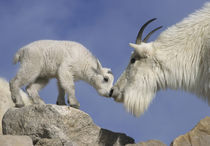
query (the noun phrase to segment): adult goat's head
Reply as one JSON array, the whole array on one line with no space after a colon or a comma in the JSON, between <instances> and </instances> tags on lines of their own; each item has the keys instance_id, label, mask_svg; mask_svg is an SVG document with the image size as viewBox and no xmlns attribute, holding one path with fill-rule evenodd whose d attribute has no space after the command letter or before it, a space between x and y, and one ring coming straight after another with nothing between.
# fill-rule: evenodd
<instances>
[{"instance_id":1,"label":"adult goat's head","mask_svg":"<svg viewBox=\"0 0 210 146\"><path fill-rule=\"evenodd\" d=\"M134 50L131 55L129 64L128 65L126 69L118 80L116 84L115 84L110 92L110 96L111 96L116 100L114 101L123 102L128 111L135 115L136 116L138 116L145 111L148 107L154 96L154 95L158 89L158 84L159 76L161 71L161 67L157 59L155 49L152 42L148 43L146 42L149 38L155 31L159 30L162 26L159 27L153 30L142 40L142 35L144 30L148 24L157 19L155 18L148 21L143 25L139 31L135 44L131 43L129 44Z\"/></svg>"}]
</instances>

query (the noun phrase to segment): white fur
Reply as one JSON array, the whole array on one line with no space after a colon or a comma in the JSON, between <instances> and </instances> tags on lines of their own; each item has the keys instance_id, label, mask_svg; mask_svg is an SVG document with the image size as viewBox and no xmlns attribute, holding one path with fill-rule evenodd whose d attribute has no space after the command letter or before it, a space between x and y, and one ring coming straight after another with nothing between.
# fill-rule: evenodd
<instances>
[{"instance_id":1,"label":"white fur","mask_svg":"<svg viewBox=\"0 0 210 146\"><path fill-rule=\"evenodd\" d=\"M11 80L10 85L13 100L16 104L16 106L23 106L21 98L17 91L22 85L27 85L26 89L28 93L32 98L35 103L43 103L37 92L44 87L48 82L49 78L56 78L58 81L58 87L59 93L57 101L57 104L62 105L66 103L64 97L66 92L71 106L79 107L79 103L75 97L74 82L78 80L83 80L87 82L91 85L97 90L99 94L104 96L108 96L113 83L113 75L111 74L111 70L107 68L103 68L97 58L96 58L82 45L78 43L69 41L42 40L40 40L29 44L20 49L15 55L14 59L14 63L20 62L20 68L15 78ZM104 82L104 78L108 78L110 80L108 82Z\"/></svg>"},{"instance_id":2,"label":"white fur","mask_svg":"<svg viewBox=\"0 0 210 146\"><path fill-rule=\"evenodd\" d=\"M202 9L197 11L177 24L170 27L159 35L159 37L154 42L137 44L130 44L130 46L134 48L134 52L132 53L131 58L136 58L137 61L133 64L130 63L124 72L113 87L114 91L112 95L116 101L123 102L128 111L137 116L143 113L148 107L158 90L167 88L176 89L182 89L196 94L210 104L210 3L206 3Z\"/></svg>"}]
</instances>

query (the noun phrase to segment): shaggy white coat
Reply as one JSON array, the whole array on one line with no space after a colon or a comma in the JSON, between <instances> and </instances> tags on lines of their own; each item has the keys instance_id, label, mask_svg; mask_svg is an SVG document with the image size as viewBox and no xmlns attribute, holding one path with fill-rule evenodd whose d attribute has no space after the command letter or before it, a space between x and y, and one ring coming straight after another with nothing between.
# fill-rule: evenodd
<instances>
[{"instance_id":1,"label":"shaggy white coat","mask_svg":"<svg viewBox=\"0 0 210 146\"><path fill-rule=\"evenodd\" d=\"M203 8L195 12L180 22L170 27L159 35L159 37L154 42L137 44L130 43L130 46L134 48L134 52L132 52L131 58L135 58L136 62L132 64L130 63L124 72L113 87L114 90L112 95L116 101L123 102L128 111L137 116L141 115L148 107L158 90L167 88L176 89L182 89L193 93L205 100L210 106L210 3L206 3Z\"/></svg>"},{"instance_id":2,"label":"shaggy white coat","mask_svg":"<svg viewBox=\"0 0 210 146\"><path fill-rule=\"evenodd\" d=\"M73 107L79 108L79 103L75 96L74 82L79 80L83 80L91 85L97 90L99 94L104 96L108 96L113 83L113 76L110 69L102 67L98 59L93 56L90 51L80 44L75 42L67 41L44 40L40 40L29 44L20 49L16 54L14 58L14 63L20 62L20 67L17 74L10 82L11 96L17 107L24 106L21 97L18 91L21 86L27 85L26 90L29 96L32 97L33 101L38 104L43 103L43 102L39 96L38 91L44 87L48 82L50 78L56 78L58 81L58 87L59 93L57 101L57 104L61 105L65 104L65 93L67 93L70 106L75 106Z\"/></svg>"}]
</instances>

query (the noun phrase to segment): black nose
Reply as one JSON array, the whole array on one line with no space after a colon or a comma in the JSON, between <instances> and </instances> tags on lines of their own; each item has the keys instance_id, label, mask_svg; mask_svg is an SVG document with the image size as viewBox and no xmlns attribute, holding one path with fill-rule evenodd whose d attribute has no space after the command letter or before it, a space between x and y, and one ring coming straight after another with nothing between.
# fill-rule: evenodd
<instances>
[{"instance_id":1,"label":"black nose","mask_svg":"<svg viewBox=\"0 0 210 146\"><path fill-rule=\"evenodd\" d=\"M109 96L111 97L113 93L114 89L112 88L110 91Z\"/></svg>"}]
</instances>

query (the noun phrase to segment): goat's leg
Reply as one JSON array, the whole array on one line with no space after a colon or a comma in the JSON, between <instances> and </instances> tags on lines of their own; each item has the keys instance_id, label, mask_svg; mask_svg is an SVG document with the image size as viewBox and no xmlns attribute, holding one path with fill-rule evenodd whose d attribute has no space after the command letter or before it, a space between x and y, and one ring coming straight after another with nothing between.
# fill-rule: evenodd
<instances>
[{"instance_id":1,"label":"goat's leg","mask_svg":"<svg viewBox=\"0 0 210 146\"><path fill-rule=\"evenodd\" d=\"M26 88L26 90L28 94L32 99L35 105L36 104L45 104L45 102L40 98L39 94L39 90L40 90L45 87L49 80L48 78L39 78L33 83L29 84Z\"/></svg>"},{"instance_id":2,"label":"goat's leg","mask_svg":"<svg viewBox=\"0 0 210 146\"><path fill-rule=\"evenodd\" d=\"M68 96L68 102L70 106L75 108L79 109L80 105L75 96L75 89L73 79L74 78L70 79L70 77L67 82L66 80L68 79L64 77L66 79L64 80L61 79L61 85L62 87L66 92Z\"/></svg>"},{"instance_id":3,"label":"goat's leg","mask_svg":"<svg viewBox=\"0 0 210 146\"><path fill-rule=\"evenodd\" d=\"M59 81L61 85L62 88L64 89L68 96L68 101L70 106L76 108L78 108L79 110L80 105L75 96L75 94L74 79L72 74L69 70L65 70L70 67L66 67L65 65L62 65L59 70L58 75Z\"/></svg>"},{"instance_id":4,"label":"goat's leg","mask_svg":"<svg viewBox=\"0 0 210 146\"><path fill-rule=\"evenodd\" d=\"M69 86L66 90L68 95L68 102L70 106L78 109L80 108L80 105L78 101L75 96L75 89L73 79L71 84L70 82L72 81L69 82L70 85Z\"/></svg>"},{"instance_id":5,"label":"goat's leg","mask_svg":"<svg viewBox=\"0 0 210 146\"><path fill-rule=\"evenodd\" d=\"M60 83L58 79L57 84L59 93L58 96L56 104L59 105L66 105L65 100L65 92Z\"/></svg>"},{"instance_id":6,"label":"goat's leg","mask_svg":"<svg viewBox=\"0 0 210 146\"><path fill-rule=\"evenodd\" d=\"M21 82L18 76L17 76L10 81L10 85L11 97L13 101L14 102L16 107L23 107L24 105L24 103L21 96L19 90L20 92L20 87L22 86Z\"/></svg>"},{"instance_id":7,"label":"goat's leg","mask_svg":"<svg viewBox=\"0 0 210 146\"><path fill-rule=\"evenodd\" d=\"M20 94L20 87L21 87L28 84L29 83L30 83L34 82L39 74L39 69L38 67L36 71L35 72L33 66L30 66L26 64L21 64L21 66L16 75L10 82L10 86L11 96L12 99L15 104L16 107L23 107L24 105L24 103Z\"/></svg>"}]
</instances>

